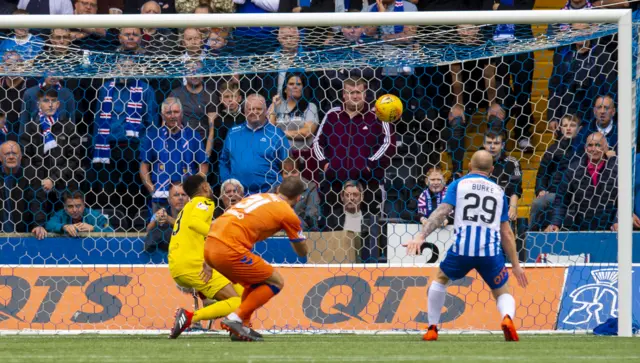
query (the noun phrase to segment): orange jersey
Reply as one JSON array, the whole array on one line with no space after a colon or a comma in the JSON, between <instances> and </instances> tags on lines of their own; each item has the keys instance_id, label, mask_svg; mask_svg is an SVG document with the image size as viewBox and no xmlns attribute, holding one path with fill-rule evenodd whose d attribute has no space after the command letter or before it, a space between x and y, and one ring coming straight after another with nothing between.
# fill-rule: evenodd
<instances>
[{"instance_id":1,"label":"orange jersey","mask_svg":"<svg viewBox=\"0 0 640 363\"><path fill-rule=\"evenodd\" d=\"M281 230L285 231L290 240L294 243L304 241L305 237L302 232L301 222L290 205L275 194L263 193L249 196L228 209L225 213L214 221L207 236L221 242L238 252L243 252L252 249L254 244L264 240Z\"/></svg>"}]
</instances>

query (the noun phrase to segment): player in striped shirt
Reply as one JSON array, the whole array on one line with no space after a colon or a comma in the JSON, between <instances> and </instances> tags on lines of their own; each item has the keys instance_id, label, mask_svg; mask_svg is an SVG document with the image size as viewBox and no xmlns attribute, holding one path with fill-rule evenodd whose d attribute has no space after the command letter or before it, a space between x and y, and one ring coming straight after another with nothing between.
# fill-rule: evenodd
<instances>
[{"instance_id":1,"label":"player in striped shirt","mask_svg":"<svg viewBox=\"0 0 640 363\"><path fill-rule=\"evenodd\" d=\"M513 320L515 313L515 300L511 294L507 283L509 276L502 249L512 263L512 272L521 287L526 287L528 283L526 276L519 263L515 243L515 238L509 222L507 199L501 187L489 179L493 166L492 156L486 151L478 151L472 156L469 174L455 181L449 186L443 202L430 216L414 239L406 244L408 255L419 255L426 237L442 225L446 217L455 209L454 225L456 238L428 291L428 312L429 328L422 340L437 341L438 335L437 327L446 296L446 285L449 281L463 278L474 268L491 289L500 313L503 318L501 325L506 341L519 341Z\"/></svg>"}]
</instances>

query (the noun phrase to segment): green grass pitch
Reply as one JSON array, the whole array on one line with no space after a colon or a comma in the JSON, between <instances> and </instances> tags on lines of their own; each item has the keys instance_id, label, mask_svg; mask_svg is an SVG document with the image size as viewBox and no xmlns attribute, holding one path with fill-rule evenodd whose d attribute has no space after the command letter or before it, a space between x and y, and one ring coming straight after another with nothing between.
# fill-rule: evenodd
<instances>
[{"instance_id":1,"label":"green grass pitch","mask_svg":"<svg viewBox=\"0 0 640 363\"><path fill-rule=\"evenodd\" d=\"M187 363L204 362L366 362L549 362L640 362L640 340L636 338L599 337L583 335L557 335L521 336L521 342L505 343L501 335L441 335L438 342L422 342L419 335L321 335L267 336L263 343L230 342L227 336L215 335L184 336L172 341L163 336L121 336L80 335L76 336L0 336L0 363L17 362L136 362L183 362Z\"/></svg>"}]
</instances>

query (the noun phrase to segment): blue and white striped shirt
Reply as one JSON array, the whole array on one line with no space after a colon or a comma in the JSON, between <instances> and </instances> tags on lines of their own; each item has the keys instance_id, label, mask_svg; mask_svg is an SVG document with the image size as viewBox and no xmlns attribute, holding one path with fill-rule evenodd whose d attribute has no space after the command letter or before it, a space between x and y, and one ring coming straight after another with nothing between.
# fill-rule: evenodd
<instances>
[{"instance_id":1,"label":"blue and white striped shirt","mask_svg":"<svg viewBox=\"0 0 640 363\"><path fill-rule=\"evenodd\" d=\"M487 177L477 174L469 174L455 181L449 185L443 202L454 206L455 210L454 225L456 237L454 245L451 247L451 251L461 256L495 256L501 254L500 224L509 220L508 213L508 201L502 188Z\"/></svg>"}]
</instances>

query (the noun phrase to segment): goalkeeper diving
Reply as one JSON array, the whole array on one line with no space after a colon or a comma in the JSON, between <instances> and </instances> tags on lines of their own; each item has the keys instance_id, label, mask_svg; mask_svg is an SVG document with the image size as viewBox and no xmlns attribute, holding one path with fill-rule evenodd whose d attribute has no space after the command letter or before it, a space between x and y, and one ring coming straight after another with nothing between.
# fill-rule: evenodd
<instances>
[{"instance_id":1,"label":"goalkeeper diving","mask_svg":"<svg viewBox=\"0 0 640 363\"><path fill-rule=\"evenodd\" d=\"M187 328L193 323L203 320L212 320L226 316L236 310L240 306L243 289L241 285L232 285L228 279L208 266L204 261L204 243L212 222L215 205L213 201L213 190L202 175L197 174L187 178L183 185L184 189L190 200L178 215L174 226L168 254L169 270L172 277L179 286L197 291L201 297L215 301L214 303L193 312L181 308L176 311L175 322L170 334L170 338L175 339Z\"/></svg>"}]
</instances>

